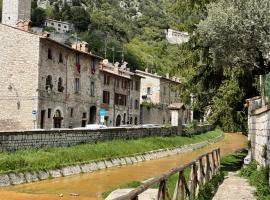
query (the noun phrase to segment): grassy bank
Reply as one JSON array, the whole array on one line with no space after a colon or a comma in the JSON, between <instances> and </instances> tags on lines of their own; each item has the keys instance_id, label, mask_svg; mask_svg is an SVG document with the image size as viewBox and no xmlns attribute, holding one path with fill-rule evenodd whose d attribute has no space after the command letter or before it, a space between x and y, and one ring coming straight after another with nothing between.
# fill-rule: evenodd
<instances>
[{"instance_id":1,"label":"grassy bank","mask_svg":"<svg viewBox=\"0 0 270 200\"><path fill-rule=\"evenodd\" d=\"M6 173L12 171L16 172L34 170L47 170L82 162L88 162L93 160L124 156L165 148L177 147L188 144L196 143L215 138L223 134L221 130L217 129L216 130L190 137L182 137L178 136L170 137L152 137L135 140L119 140L100 142L93 144L84 144L68 147L59 147L43 149L35 149L21 150L14 152L6 152L0 153L0 173Z\"/></svg>"},{"instance_id":2,"label":"grassy bank","mask_svg":"<svg viewBox=\"0 0 270 200\"><path fill-rule=\"evenodd\" d=\"M269 173L268 175L269 169L267 168L262 168L258 170L257 169L257 163L254 161L247 166L247 167L242 169L240 174L244 177L248 179L251 185L256 187L256 191L255 194L258 200L269 200L270 198L270 189L268 179L269 181Z\"/></svg>"},{"instance_id":3,"label":"grassy bank","mask_svg":"<svg viewBox=\"0 0 270 200\"><path fill-rule=\"evenodd\" d=\"M219 172L205 185L200 188L197 200L207 200L212 199L212 198L217 190L219 185L223 182L224 178L225 175L230 171L236 171L240 169L241 169L243 162L244 157L247 155L247 151L243 150L243 151L236 152L232 154L225 156L221 158L221 167ZM137 181L133 181L122 185L109 191L103 193L103 197L106 198L110 193L116 189L121 188L136 188L140 186L141 182ZM178 174L174 174L176 175L170 176L167 180L167 182L168 188L170 192L174 191L176 182L178 178ZM190 176L190 172L191 170L192 169L188 168L184 171L184 173L186 180L189 180ZM158 185L156 185L152 188L158 188Z\"/></svg>"}]
</instances>

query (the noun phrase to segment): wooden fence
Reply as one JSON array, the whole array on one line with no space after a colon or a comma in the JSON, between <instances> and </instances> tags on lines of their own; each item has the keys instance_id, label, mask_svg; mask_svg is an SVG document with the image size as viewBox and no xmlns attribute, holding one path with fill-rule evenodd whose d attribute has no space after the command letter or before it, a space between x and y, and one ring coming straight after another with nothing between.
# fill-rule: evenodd
<instances>
[{"instance_id":1,"label":"wooden fence","mask_svg":"<svg viewBox=\"0 0 270 200\"><path fill-rule=\"evenodd\" d=\"M185 199L194 200L198 194L199 188L210 180L211 180L213 176L218 172L220 165L220 149L218 148L210 152L203 154L193 161L189 163L175 168L159 176L153 178L148 181L144 184L125 195L113 200L138 200L138 195L139 195L148 189L152 188L158 185L158 195L157 200L183 200ZM175 187L173 193L170 192L168 186L167 182L168 178L178 173L178 176ZM184 172L187 168L191 168L190 177L189 181L187 181Z\"/></svg>"}]
</instances>

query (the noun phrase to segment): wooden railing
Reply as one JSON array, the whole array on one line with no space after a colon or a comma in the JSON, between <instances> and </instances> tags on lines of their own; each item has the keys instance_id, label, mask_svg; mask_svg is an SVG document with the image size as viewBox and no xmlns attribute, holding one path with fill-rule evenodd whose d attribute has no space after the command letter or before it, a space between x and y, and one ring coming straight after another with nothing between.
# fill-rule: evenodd
<instances>
[{"instance_id":1,"label":"wooden railing","mask_svg":"<svg viewBox=\"0 0 270 200\"><path fill-rule=\"evenodd\" d=\"M194 200L198 194L199 188L210 180L211 180L213 176L218 172L220 165L220 149L218 148L210 152L203 154L193 161L189 163L175 168L159 176L153 178L148 181L144 184L125 195L114 199L115 200L138 200L138 195L144 192L148 189L153 188L158 184L158 191L157 200L183 200L185 199ZM167 183L168 178L178 173L178 176L175 187L173 193L170 192ZM186 178L184 172L191 167L189 182Z\"/></svg>"}]
</instances>

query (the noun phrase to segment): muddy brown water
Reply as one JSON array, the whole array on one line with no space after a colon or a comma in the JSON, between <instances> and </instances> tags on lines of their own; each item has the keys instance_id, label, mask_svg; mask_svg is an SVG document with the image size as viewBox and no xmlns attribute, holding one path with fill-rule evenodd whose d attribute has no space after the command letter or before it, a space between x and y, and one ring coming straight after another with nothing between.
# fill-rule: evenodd
<instances>
[{"instance_id":1,"label":"muddy brown water","mask_svg":"<svg viewBox=\"0 0 270 200\"><path fill-rule=\"evenodd\" d=\"M240 134L236 134L226 133L224 139L216 143L197 150L170 157L149 161L142 162L134 165L130 165L122 167L118 167L109 169L86 174L82 174L73 176L49 180L33 183L9 187L0 189L0 200L54 200L58 199L69 200L98 200L102 199L102 193L110 190L120 185L136 180L144 180L154 176L156 176L172 168L190 161L194 159L198 156L214 148L219 147L221 148L221 154L225 155L246 147L247 141L246 143L247 138ZM80 194L76 197L69 195L72 193ZM63 194L63 197L59 197L59 194Z\"/></svg>"}]
</instances>

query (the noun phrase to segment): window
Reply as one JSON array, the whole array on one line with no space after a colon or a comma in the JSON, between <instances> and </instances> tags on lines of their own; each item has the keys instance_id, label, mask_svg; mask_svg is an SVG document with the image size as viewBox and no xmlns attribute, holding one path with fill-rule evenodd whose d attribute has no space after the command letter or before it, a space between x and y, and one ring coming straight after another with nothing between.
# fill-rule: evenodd
<instances>
[{"instance_id":1,"label":"window","mask_svg":"<svg viewBox=\"0 0 270 200\"><path fill-rule=\"evenodd\" d=\"M51 118L51 109L49 107L48 112L48 118Z\"/></svg>"},{"instance_id":2,"label":"window","mask_svg":"<svg viewBox=\"0 0 270 200\"><path fill-rule=\"evenodd\" d=\"M96 70L96 65L97 61L94 59L92 62L91 69L91 73L94 74L95 74Z\"/></svg>"},{"instance_id":3,"label":"window","mask_svg":"<svg viewBox=\"0 0 270 200\"><path fill-rule=\"evenodd\" d=\"M84 112L82 118L85 118L83 119L87 118L87 114L88 113Z\"/></svg>"},{"instance_id":4,"label":"window","mask_svg":"<svg viewBox=\"0 0 270 200\"><path fill-rule=\"evenodd\" d=\"M73 118L74 109L72 108L70 108L70 117Z\"/></svg>"},{"instance_id":5,"label":"window","mask_svg":"<svg viewBox=\"0 0 270 200\"><path fill-rule=\"evenodd\" d=\"M110 92L106 91L103 91L103 103L105 104L109 104L110 102Z\"/></svg>"},{"instance_id":6,"label":"window","mask_svg":"<svg viewBox=\"0 0 270 200\"><path fill-rule=\"evenodd\" d=\"M77 52L76 55L76 64L80 64L80 56Z\"/></svg>"},{"instance_id":7,"label":"window","mask_svg":"<svg viewBox=\"0 0 270 200\"><path fill-rule=\"evenodd\" d=\"M79 93L80 89L80 78L75 78L75 93Z\"/></svg>"},{"instance_id":8,"label":"window","mask_svg":"<svg viewBox=\"0 0 270 200\"><path fill-rule=\"evenodd\" d=\"M91 97L95 96L95 82L93 81L91 81L90 86L90 96L93 96Z\"/></svg>"},{"instance_id":9,"label":"window","mask_svg":"<svg viewBox=\"0 0 270 200\"><path fill-rule=\"evenodd\" d=\"M51 23L52 26L54 26L54 23Z\"/></svg>"},{"instance_id":10,"label":"window","mask_svg":"<svg viewBox=\"0 0 270 200\"><path fill-rule=\"evenodd\" d=\"M131 81L130 84L130 90L133 90L133 81Z\"/></svg>"},{"instance_id":11,"label":"window","mask_svg":"<svg viewBox=\"0 0 270 200\"><path fill-rule=\"evenodd\" d=\"M52 90L53 86L52 81L52 76L50 75L49 74L46 78L46 90L50 90L48 89Z\"/></svg>"},{"instance_id":12,"label":"window","mask_svg":"<svg viewBox=\"0 0 270 200\"><path fill-rule=\"evenodd\" d=\"M115 79L116 83L116 87L119 88L120 84L120 80L117 78Z\"/></svg>"},{"instance_id":13,"label":"window","mask_svg":"<svg viewBox=\"0 0 270 200\"><path fill-rule=\"evenodd\" d=\"M59 63L63 63L63 57L62 53L59 53Z\"/></svg>"},{"instance_id":14,"label":"window","mask_svg":"<svg viewBox=\"0 0 270 200\"><path fill-rule=\"evenodd\" d=\"M139 101L137 100L135 100L135 106L134 104L135 109L139 109Z\"/></svg>"},{"instance_id":15,"label":"window","mask_svg":"<svg viewBox=\"0 0 270 200\"><path fill-rule=\"evenodd\" d=\"M139 81L136 81L135 84L135 90L138 91L139 91L140 85Z\"/></svg>"},{"instance_id":16,"label":"window","mask_svg":"<svg viewBox=\"0 0 270 200\"><path fill-rule=\"evenodd\" d=\"M49 47L48 52L48 59L52 59L52 51Z\"/></svg>"},{"instance_id":17,"label":"window","mask_svg":"<svg viewBox=\"0 0 270 200\"><path fill-rule=\"evenodd\" d=\"M127 106L126 105L127 96L126 95L118 94L116 92L115 97L115 105Z\"/></svg>"},{"instance_id":18,"label":"window","mask_svg":"<svg viewBox=\"0 0 270 200\"><path fill-rule=\"evenodd\" d=\"M58 24L58 27L61 27L61 24Z\"/></svg>"},{"instance_id":19,"label":"window","mask_svg":"<svg viewBox=\"0 0 270 200\"><path fill-rule=\"evenodd\" d=\"M151 91L151 87L147 87L147 95L151 95L152 94Z\"/></svg>"},{"instance_id":20,"label":"window","mask_svg":"<svg viewBox=\"0 0 270 200\"><path fill-rule=\"evenodd\" d=\"M63 92L64 91L63 82L62 78L60 77L58 80L58 92Z\"/></svg>"},{"instance_id":21,"label":"window","mask_svg":"<svg viewBox=\"0 0 270 200\"><path fill-rule=\"evenodd\" d=\"M105 74L104 75L104 85L110 85L110 76Z\"/></svg>"},{"instance_id":22,"label":"window","mask_svg":"<svg viewBox=\"0 0 270 200\"><path fill-rule=\"evenodd\" d=\"M64 28L67 28L67 26L64 26Z\"/></svg>"}]
</instances>

